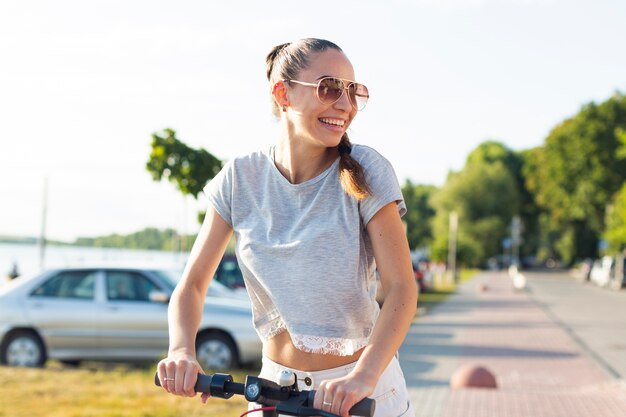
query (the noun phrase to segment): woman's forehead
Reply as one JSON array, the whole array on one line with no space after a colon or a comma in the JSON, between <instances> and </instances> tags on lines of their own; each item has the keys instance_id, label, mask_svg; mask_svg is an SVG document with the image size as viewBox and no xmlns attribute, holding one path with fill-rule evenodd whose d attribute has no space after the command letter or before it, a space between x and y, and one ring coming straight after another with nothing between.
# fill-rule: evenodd
<instances>
[{"instance_id":1,"label":"woman's forehead","mask_svg":"<svg viewBox=\"0 0 626 417\"><path fill-rule=\"evenodd\" d=\"M301 75L310 78L309 82L325 76L331 76L350 80L354 80L354 70L351 63L343 52L333 49L327 49L327 50L313 54L309 60L308 66L301 71Z\"/></svg>"}]
</instances>

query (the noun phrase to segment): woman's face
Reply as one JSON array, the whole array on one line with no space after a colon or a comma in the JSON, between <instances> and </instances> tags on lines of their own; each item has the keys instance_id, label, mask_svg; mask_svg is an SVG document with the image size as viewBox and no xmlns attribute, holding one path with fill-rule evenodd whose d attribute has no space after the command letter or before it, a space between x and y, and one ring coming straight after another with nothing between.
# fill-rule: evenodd
<instances>
[{"instance_id":1,"label":"woman's face","mask_svg":"<svg viewBox=\"0 0 626 417\"><path fill-rule=\"evenodd\" d=\"M338 101L332 104L323 104L317 97L315 87L301 85L294 83L288 84L287 97L289 102L288 111L282 114L287 118L290 134L308 141L317 146L332 147L337 146L357 112L352 106L346 90ZM309 61L309 66L299 73L296 80L315 84L322 78L330 76L348 80L354 80L354 71L352 65L343 52L331 48L312 56Z\"/></svg>"}]
</instances>

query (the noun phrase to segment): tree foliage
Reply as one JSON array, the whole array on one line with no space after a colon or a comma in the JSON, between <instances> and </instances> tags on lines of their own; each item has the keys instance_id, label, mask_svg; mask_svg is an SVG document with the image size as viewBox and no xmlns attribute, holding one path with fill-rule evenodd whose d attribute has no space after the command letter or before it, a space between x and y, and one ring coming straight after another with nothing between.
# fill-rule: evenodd
<instances>
[{"instance_id":1,"label":"tree foliage","mask_svg":"<svg viewBox=\"0 0 626 417\"><path fill-rule=\"evenodd\" d=\"M609 252L616 253L626 249L626 181L621 189L615 195L607 209L605 222L606 226L604 236L608 244Z\"/></svg>"},{"instance_id":2,"label":"tree foliage","mask_svg":"<svg viewBox=\"0 0 626 417\"><path fill-rule=\"evenodd\" d=\"M180 236L174 229L167 229L161 230L154 228L146 228L146 229L126 235L114 234L92 238L88 237L82 237L77 239L73 244L79 246L103 247L133 249L162 250L167 251L178 250L182 248L189 248L195 237L196 236Z\"/></svg>"},{"instance_id":3,"label":"tree foliage","mask_svg":"<svg viewBox=\"0 0 626 417\"><path fill-rule=\"evenodd\" d=\"M538 148L533 148L516 153L521 163L519 170L516 174L516 178L520 192L521 204L520 211L520 215L522 223L522 244L520 248L520 255L522 258L527 257L535 257L538 253L542 244L542 239L549 238L549 235L543 235L544 230L541 225L542 217L545 213L535 202L535 197L527 184L526 170L533 170L532 165L534 161L534 156Z\"/></svg>"},{"instance_id":4,"label":"tree foliage","mask_svg":"<svg viewBox=\"0 0 626 417\"><path fill-rule=\"evenodd\" d=\"M459 221L457 240L457 259L460 264L471 266L479 266L484 264L488 258L501 252L502 240L510 234L508 227L513 216L520 213L521 198L517 180L506 162L512 152L499 143L489 142L480 147L469 156L465 167L460 172L450 173L445 184L434 197L433 202L436 212L434 223L435 239L432 250L433 258L446 261L449 233L449 215L453 210L457 213ZM492 155L501 155L492 159Z\"/></svg>"},{"instance_id":5,"label":"tree foliage","mask_svg":"<svg viewBox=\"0 0 626 417\"><path fill-rule=\"evenodd\" d=\"M407 212L403 219L407 226L407 235L409 246L413 249L421 248L429 246L433 239L432 228L432 219L435 215L435 211L431 203L431 198L437 187L429 185L415 185L409 180L407 180L402 188L403 197L407 206Z\"/></svg>"},{"instance_id":6,"label":"tree foliage","mask_svg":"<svg viewBox=\"0 0 626 417\"><path fill-rule=\"evenodd\" d=\"M210 153L203 149L193 149L176 138L176 132L169 128L161 132L152 134L151 152L146 167L154 180L159 181L164 178L177 185L178 189L184 194L191 194L195 199L199 195L206 183L218 173L223 165L221 161Z\"/></svg>"},{"instance_id":7,"label":"tree foliage","mask_svg":"<svg viewBox=\"0 0 626 417\"><path fill-rule=\"evenodd\" d=\"M558 230L558 236L554 244L563 260L569 263L579 258L597 256L597 240L604 229L605 213L607 204L626 179L626 156L624 132L626 128L626 97L617 92L613 97L598 105L594 103L584 106L578 114L555 127L548 136L543 147L534 151L524 171L527 178L527 186L535 195L535 200L538 206L549 214L550 230Z\"/></svg>"}]
</instances>

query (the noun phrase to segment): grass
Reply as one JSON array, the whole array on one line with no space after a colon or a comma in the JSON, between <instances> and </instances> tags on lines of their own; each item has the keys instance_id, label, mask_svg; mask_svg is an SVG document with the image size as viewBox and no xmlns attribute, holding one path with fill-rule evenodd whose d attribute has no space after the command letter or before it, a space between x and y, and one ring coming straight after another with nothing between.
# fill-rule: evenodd
<instances>
[{"instance_id":1,"label":"grass","mask_svg":"<svg viewBox=\"0 0 626 417\"><path fill-rule=\"evenodd\" d=\"M247 403L242 396L235 396L228 400L218 399L210 399L207 405L201 404L199 395L195 398L186 398L169 395L153 384L155 367L147 367L141 368L117 365L88 364L77 368L67 368L55 362L51 362L45 369L0 367L0 417L176 417L180 416L191 417L201 416L230 417L237 416L247 410ZM246 373L257 374L259 370L245 370L232 373L234 380L242 383Z\"/></svg>"},{"instance_id":2,"label":"grass","mask_svg":"<svg viewBox=\"0 0 626 417\"><path fill-rule=\"evenodd\" d=\"M446 299L456 291L457 284L450 280L440 279L435 279L433 289L427 292L423 292L419 294L418 302L418 306L426 309L427 310ZM474 277L478 271L471 269L461 269L459 277L459 284L467 281Z\"/></svg>"}]
</instances>

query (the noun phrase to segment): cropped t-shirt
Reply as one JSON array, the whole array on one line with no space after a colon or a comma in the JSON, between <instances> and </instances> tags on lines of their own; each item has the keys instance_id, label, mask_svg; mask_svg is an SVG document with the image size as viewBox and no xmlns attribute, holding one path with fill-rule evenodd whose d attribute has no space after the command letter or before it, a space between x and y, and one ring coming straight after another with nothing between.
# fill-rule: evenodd
<instances>
[{"instance_id":1,"label":"cropped t-shirt","mask_svg":"<svg viewBox=\"0 0 626 417\"><path fill-rule=\"evenodd\" d=\"M401 216L407 211L397 178L391 164L373 148L353 144L351 154L363 167L371 195L359 202L344 192L339 179L339 158L321 174L303 183L291 184L279 171L272 159L272 148L230 160L205 188L205 193L218 214L234 229L236 253L252 304L254 327L264 342L287 329L296 348L307 352L349 355L366 346L379 313L379 307L375 300L376 285L373 249L366 227L371 218L385 205L395 201Z\"/></svg>"}]
</instances>

